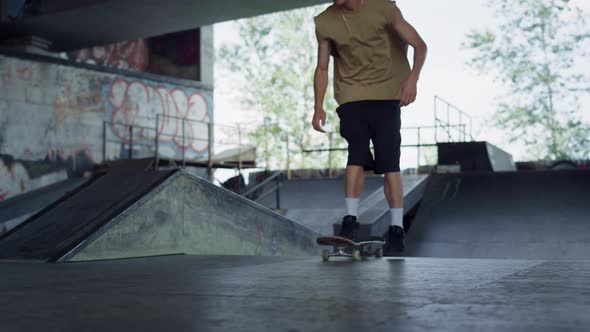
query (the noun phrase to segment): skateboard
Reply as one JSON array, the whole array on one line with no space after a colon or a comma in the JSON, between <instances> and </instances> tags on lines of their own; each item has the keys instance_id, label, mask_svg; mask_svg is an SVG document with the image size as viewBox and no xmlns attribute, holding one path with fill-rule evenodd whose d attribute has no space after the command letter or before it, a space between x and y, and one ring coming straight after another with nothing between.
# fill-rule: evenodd
<instances>
[{"instance_id":1,"label":"skateboard","mask_svg":"<svg viewBox=\"0 0 590 332\"><path fill-rule=\"evenodd\" d=\"M368 241L356 242L346 238L335 236L324 236L317 238L316 243L322 246L333 246L335 250L331 252L328 250L322 250L321 256L324 261L328 261L332 257L349 257L356 261L360 261L363 256L370 256L374 255L377 259L383 257L383 246L385 243L382 238L376 237L369 240ZM374 250L373 247L377 247Z\"/></svg>"}]
</instances>

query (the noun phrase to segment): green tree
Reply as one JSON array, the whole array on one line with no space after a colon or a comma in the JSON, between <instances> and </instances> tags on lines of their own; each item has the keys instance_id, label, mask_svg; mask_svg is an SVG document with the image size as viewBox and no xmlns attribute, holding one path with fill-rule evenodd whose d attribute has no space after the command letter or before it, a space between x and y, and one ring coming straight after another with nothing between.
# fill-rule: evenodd
<instances>
[{"instance_id":1,"label":"green tree","mask_svg":"<svg viewBox=\"0 0 590 332\"><path fill-rule=\"evenodd\" d=\"M556 159L579 158L586 158L590 156L590 126L582 121L579 99L581 95L590 92L588 77L579 69L582 62L588 63L587 43L590 36L582 11L571 4L569 0L489 0L489 6L495 9L498 22L497 29L493 30L473 31L468 34L464 46L473 51L472 59L467 64L483 73L491 73L508 88L509 94L501 98L495 118L497 125L506 131L511 142L524 142L530 149L531 157Z\"/></svg>"},{"instance_id":2,"label":"green tree","mask_svg":"<svg viewBox=\"0 0 590 332\"><path fill-rule=\"evenodd\" d=\"M239 93L240 103L247 109L254 111L260 118L250 136L258 148L259 161L269 168L285 169L288 148L286 142L288 136L292 168L327 168L327 153L318 153L306 154L301 151L328 147L328 138L315 135L311 126L311 117L313 109L313 76L317 59L317 43L315 36L313 17L321 11L321 6L302 9L241 20L236 23L240 38L239 42L221 47L217 56L223 69L232 73L231 81ZM331 91L328 91L326 110L337 108ZM345 156L340 153L333 161L333 165L343 166ZM337 131L335 113L326 130ZM343 146L341 139L335 134L333 144Z\"/></svg>"}]
</instances>

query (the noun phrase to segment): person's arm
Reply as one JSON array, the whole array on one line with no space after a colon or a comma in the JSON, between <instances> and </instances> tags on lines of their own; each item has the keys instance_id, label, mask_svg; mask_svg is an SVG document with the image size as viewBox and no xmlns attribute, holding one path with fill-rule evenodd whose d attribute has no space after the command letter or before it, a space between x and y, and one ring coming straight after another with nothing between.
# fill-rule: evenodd
<instances>
[{"instance_id":1,"label":"person's arm","mask_svg":"<svg viewBox=\"0 0 590 332\"><path fill-rule=\"evenodd\" d=\"M323 108L323 105L328 83L328 72L330 56L330 44L328 40L321 38L318 33L316 33L318 44L318 61L314 77L314 94L315 100L314 113L312 123L314 130L321 132L325 132L322 127L325 125L326 119L326 114Z\"/></svg>"},{"instance_id":2,"label":"person's arm","mask_svg":"<svg viewBox=\"0 0 590 332\"><path fill-rule=\"evenodd\" d=\"M393 7L394 15L394 21L393 28L402 39L404 42L413 47L414 51L414 56L413 67L409 76L402 84L400 88L400 102L401 106L409 105L415 101L417 94L417 83L426 59L427 51L427 45L417 32L404 18L398 7L394 5Z\"/></svg>"}]
</instances>

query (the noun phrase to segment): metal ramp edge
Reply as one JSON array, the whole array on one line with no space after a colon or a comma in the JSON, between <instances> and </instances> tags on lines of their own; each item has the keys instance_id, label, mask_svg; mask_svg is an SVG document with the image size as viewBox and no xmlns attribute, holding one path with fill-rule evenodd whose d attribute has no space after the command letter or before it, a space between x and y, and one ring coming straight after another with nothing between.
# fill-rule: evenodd
<instances>
[{"instance_id":1,"label":"metal ramp edge","mask_svg":"<svg viewBox=\"0 0 590 332\"><path fill-rule=\"evenodd\" d=\"M39 210L28 218L4 234L0 235L0 241L10 236L49 211L53 209L58 206L65 201L76 195L85 189L90 186L96 181L105 175L101 173L94 176L87 181L83 183L78 187L68 192L64 195L58 199L51 203L45 207Z\"/></svg>"}]
</instances>

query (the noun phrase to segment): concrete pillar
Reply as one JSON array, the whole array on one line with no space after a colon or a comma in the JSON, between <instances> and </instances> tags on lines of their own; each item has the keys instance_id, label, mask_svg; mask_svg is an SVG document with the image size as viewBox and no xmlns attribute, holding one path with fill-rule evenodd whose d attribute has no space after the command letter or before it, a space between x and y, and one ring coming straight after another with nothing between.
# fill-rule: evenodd
<instances>
[{"instance_id":1,"label":"concrete pillar","mask_svg":"<svg viewBox=\"0 0 590 332\"><path fill-rule=\"evenodd\" d=\"M213 87L214 83L214 64L215 60L214 39L214 30L212 25L210 26L205 26L200 28L201 37L200 60L201 58L200 67L200 71L201 75L200 80L203 84Z\"/></svg>"},{"instance_id":2,"label":"concrete pillar","mask_svg":"<svg viewBox=\"0 0 590 332\"><path fill-rule=\"evenodd\" d=\"M215 60L214 37L214 30L212 25L210 26L204 26L200 28L200 80L205 86L209 86L212 91L214 84L214 66ZM215 147L214 122L214 115L210 120L211 125L209 127L209 155L210 157L214 154ZM212 114L215 114L214 110L213 90L211 96L213 110Z\"/></svg>"}]
</instances>

